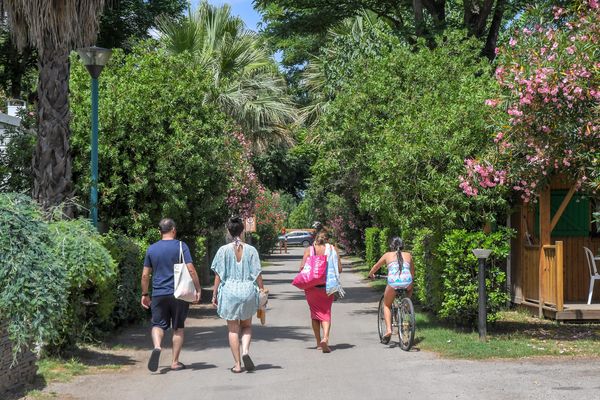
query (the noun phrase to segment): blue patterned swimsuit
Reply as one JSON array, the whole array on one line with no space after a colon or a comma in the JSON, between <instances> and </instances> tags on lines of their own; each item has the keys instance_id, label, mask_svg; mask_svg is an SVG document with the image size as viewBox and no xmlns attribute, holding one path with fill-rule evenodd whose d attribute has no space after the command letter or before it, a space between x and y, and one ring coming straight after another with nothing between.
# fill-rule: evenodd
<instances>
[{"instance_id":1,"label":"blue patterned swimsuit","mask_svg":"<svg viewBox=\"0 0 600 400\"><path fill-rule=\"evenodd\" d=\"M406 288L412 284L412 275L410 269L410 265L407 261L403 261L401 270L398 261L394 261L387 265L388 271L388 275L387 282L392 288L397 289L401 289Z\"/></svg>"}]
</instances>

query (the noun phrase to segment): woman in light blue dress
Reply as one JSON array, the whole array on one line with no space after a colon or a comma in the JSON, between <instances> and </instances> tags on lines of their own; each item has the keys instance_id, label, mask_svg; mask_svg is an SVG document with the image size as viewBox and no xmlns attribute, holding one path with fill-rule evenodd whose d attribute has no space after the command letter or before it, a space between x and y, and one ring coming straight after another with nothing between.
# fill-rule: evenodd
<instances>
[{"instance_id":1,"label":"woman in light blue dress","mask_svg":"<svg viewBox=\"0 0 600 400\"><path fill-rule=\"evenodd\" d=\"M215 278L212 302L217 309L218 315L227 321L229 336L229 344L236 364L230 370L235 373L242 372L240 357L240 333L241 335L241 360L244 364L246 371L253 371L255 367L249 355L249 350L252 331L251 325L252 317L257 311L259 304L259 292L264 290L259 256L257 250L252 246L242 242L240 238L244 229L243 221L238 217L231 217L227 224L227 228L233 239L232 243L222 246L217 252L213 261L211 269L215 272Z\"/></svg>"}]
</instances>

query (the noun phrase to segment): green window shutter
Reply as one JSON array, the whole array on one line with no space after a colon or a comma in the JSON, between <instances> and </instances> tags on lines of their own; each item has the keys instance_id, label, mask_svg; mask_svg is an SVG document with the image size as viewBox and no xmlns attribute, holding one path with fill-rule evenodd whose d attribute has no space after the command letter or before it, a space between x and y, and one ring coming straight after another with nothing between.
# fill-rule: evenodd
<instances>
[{"instance_id":1,"label":"green window shutter","mask_svg":"<svg viewBox=\"0 0 600 400\"><path fill-rule=\"evenodd\" d=\"M572 198L552 232L552 236L557 237L575 237L588 236L590 232L590 202L589 197L579 194L575 194ZM567 190L553 190L551 194L551 219L560 206L567 193ZM536 214L535 233L539 237L539 205L536 205Z\"/></svg>"}]
</instances>

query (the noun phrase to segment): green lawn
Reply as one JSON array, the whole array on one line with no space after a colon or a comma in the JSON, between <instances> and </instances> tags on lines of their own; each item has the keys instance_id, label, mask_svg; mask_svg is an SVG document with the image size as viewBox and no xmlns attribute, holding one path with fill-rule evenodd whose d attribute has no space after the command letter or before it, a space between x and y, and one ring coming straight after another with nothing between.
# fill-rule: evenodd
<instances>
[{"instance_id":1,"label":"green lawn","mask_svg":"<svg viewBox=\"0 0 600 400\"><path fill-rule=\"evenodd\" d=\"M416 348L438 353L441 357L470 359L514 358L546 356L593 357L600 355L600 324L562 323L533 317L524 311L511 310L502 312L499 320L493 324L488 324L488 341L484 343L479 341L477 330L457 328L444 323L428 312L417 312L416 341ZM352 263L352 268L366 277L370 267L364 265L360 259L348 257L346 260ZM385 280L371 281L371 287L382 292L386 284Z\"/></svg>"}]
</instances>

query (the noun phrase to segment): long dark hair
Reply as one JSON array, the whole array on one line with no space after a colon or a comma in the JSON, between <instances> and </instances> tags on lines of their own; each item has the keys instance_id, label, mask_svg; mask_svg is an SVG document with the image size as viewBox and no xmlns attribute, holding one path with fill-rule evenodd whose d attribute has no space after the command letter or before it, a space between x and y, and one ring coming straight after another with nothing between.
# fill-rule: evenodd
<instances>
[{"instance_id":1,"label":"long dark hair","mask_svg":"<svg viewBox=\"0 0 600 400\"><path fill-rule=\"evenodd\" d=\"M403 261L402 252L404 248L404 244L403 240L399 237L396 236L391 239L390 244L390 249L396 252L398 262Z\"/></svg>"}]
</instances>

